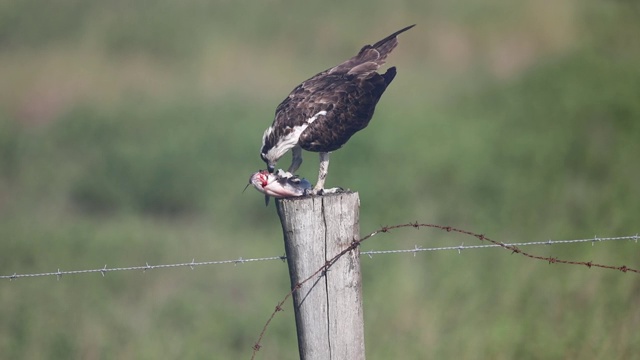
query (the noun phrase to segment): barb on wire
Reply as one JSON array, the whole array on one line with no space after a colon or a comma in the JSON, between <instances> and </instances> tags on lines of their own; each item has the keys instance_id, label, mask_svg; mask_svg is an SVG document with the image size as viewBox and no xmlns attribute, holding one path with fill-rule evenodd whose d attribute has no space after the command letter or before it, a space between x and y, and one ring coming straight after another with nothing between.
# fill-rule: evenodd
<instances>
[{"instance_id":1,"label":"barb on wire","mask_svg":"<svg viewBox=\"0 0 640 360\"><path fill-rule=\"evenodd\" d=\"M481 241L486 241L491 244L468 246L461 246L424 249L416 245L413 249L403 250L370 251L362 252L361 255L366 255L370 257L374 254L409 253L415 254L422 251L455 250L459 252L464 249L494 248L499 247L529 258L546 261L550 264L584 265L589 268L595 267L620 271L624 273L629 272L640 273L640 270L627 267L626 265L618 266L600 264L590 261L586 262L565 260L550 256L546 257L535 255L523 251L518 247L526 245L547 245L586 242L622 240L633 240L637 243L639 237L638 234L631 236L600 238L596 236L592 239L568 240L550 240L542 242L524 243L516 243L510 244L491 239L483 234L479 234L469 231L448 226L415 222L390 226L384 226L358 240L353 241L347 248L337 254L312 274L295 285L292 290L288 292L276 306L264 325L254 345L251 360L255 359L256 354L262 347L261 342L269 325L277 313L281 311L284 304L302 285L319 275L323 276L341 257L357 248L365 241L381 233L387 233L395 229L411 227L418 229L423 228L432 228L449 232L453 232L474 237Z\"/></svg>"}]
</instances>

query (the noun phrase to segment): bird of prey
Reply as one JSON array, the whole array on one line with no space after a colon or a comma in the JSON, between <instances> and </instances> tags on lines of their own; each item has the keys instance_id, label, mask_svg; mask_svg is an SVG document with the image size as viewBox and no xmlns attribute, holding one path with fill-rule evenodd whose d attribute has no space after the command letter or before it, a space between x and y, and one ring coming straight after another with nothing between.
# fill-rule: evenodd
<instances>
[{"instance_id":1,"label":"bird of prey","mask_svg":"<svg viewBox=\"0 0 640 360\"><path fill-rule=\"evenodd\" d=\"M319 153L320 162L318 179L312 193L322 195L329 164L329 153L340 148L358 131L366 127L373 116L375 107L383 93L396 75L396 67L390 67L383 75L376 72L385 62L386 58L398 44L397 35L415 26L415 24L404 28L371 45L365 45L358 54L343 63L319 73L297 86L276 109L274 123L264 131L262 142L261 157L270 173L274 173L277 162L288 150L292 149L292 162L287 171L293 174L302 163L302 149Z\"/></svg>"}]
</instances>

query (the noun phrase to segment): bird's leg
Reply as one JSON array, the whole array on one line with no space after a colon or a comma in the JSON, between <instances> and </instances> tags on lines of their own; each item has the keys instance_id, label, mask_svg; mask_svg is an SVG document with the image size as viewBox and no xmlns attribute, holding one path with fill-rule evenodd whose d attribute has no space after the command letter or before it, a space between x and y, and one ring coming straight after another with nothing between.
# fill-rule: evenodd
<instances>
[{"instance_id":1,"label":"bird's leg","mask_svg":"<svg viewBox=\"0 0 640 360\"><path fill-rule=\"evenodd\" d=\"M329 159L329 152L320 152L319 155L320 159L319 168L319 173L317 182L313 190L314 193L317 194L321 193L324 189L324 184L326 177L328 173Z\"/></svg>"},{"instance_id":2,"label":"bird's leg","mask_svg":"<svg viewBox=\"0 0 640 360\"><path fill-rule=\"evenodd\" d=\"M339 193L345 191L339 187L327 189L324 188L324 184L326 177L328 173L329 159L329 152L319 152L320 158L319 173L318 180L314 188L308 193L316 195L333 194Z\"/></svg>"},{"instance_id":3,"label":"bird's leg","mask_svg":"<svg viewBox=\"0 0 640 360\"><path fill-rule=\"evenodd\" d=\"M298 169L302 163L303 161L302 154L302 150L300 146L296 146L292 148L292 161L290 166L287 171L289 173L293 175Z\"/></svg>"}]
</instances>

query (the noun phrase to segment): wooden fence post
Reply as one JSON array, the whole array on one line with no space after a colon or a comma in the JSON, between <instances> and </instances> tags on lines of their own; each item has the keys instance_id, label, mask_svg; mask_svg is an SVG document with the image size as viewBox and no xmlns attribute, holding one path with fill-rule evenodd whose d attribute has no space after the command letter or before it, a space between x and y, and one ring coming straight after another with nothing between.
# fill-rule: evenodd
<instances>
[{"instance_id":1,"label":"wooden fence post","mask_svg":"<svg viewBox=\"0 0 640 360\"><path fill-rule=\"evenodd\" d=\"M338 359L365 360L361 277L359 249L357 248L342 256L326 273L321 273L301 286L293 295L300 360L319 360ZM346 248L355 240L359 240L359 197L357 193L350 192L321 196L279 199L276 206L281 221L292 288L322 267L326 262Z\"/></svg>"}]
</instances>

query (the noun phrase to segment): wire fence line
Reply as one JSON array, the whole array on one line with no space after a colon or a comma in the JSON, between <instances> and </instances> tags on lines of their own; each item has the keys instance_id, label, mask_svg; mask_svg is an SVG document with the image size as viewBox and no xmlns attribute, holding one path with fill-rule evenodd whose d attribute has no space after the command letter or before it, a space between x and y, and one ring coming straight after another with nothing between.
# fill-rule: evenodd
<instances>
[{"instance_id":1,"label":"wire fence line","mask_svg":"<svg viewBox=\"0 0 640 360\"><path fill-rule=\"evenodd\" d=\"M138 266L118 267L110 268L106 265L102 268L79 270L71 270L65 271L58 269L52 272L32 273L14 273L11 275L1 275L0 279L7 279L11 281L20 278L28 278L54 276L59 280L62 276L69 275L75 275L93 273L100 273L103 277L109 272L132 271L144 271L157 269L178 268L188 267L192 269L198 266L240 264L278 260L286 263L287 259L285 255L267 257L246 259L242 258L228 260L206 261L196 262L194 257L191 262L153 265L147 264ZM416 253L436 251L458 251L459 254L464 250L473 250L503 247L501 244L492 244L472 245L465 245L441 247L430 247L424 248L417 245L409 249L383 250L369 250L360 252L360 256L367 256L371 258L375 255L398 254L403 254L412 253L415 257ZM554 240L512 243L504 243L503 245L518 247L547 245L545 246L564 244L587 243L591 242L593 246L597 242L617 241L628 240L637 242L640 237L638 234L635 235L616 237L597 237L586 239Z\"/></svg>"},{"instance_id":2,"label":"wire fence line","mask_svg":"<svg viewBox=\"0 0 640 360\"><path fill-rule=\"evenodd\" d=\"M124 267L108 268L106 264L103 268L79 270L62 271L59 269L54 272L50 272L23 274L15 273L11 275L6 275L0 276L0 279L7 279L11 280L28 277L33 277L56 276L58 279L64 275L73 275L91 273L101 273L104 277L108 272L125 271L144 271L156 269L168 268L189 267L193 269L198 266L210 265L235 264L275 260L286 260L286 256L272 256L274 257L254 258L246 259L240 258L232 260L206 261L200 262L196 262L194 258L190 263L161 264L157 265L149 265L147 261L146 265Z\"/></svg>"},{"instance_id":3,"label":"wire fence line","mask_svg":"<svg viewBox=\"0 0 640 360\"><path fill-rule=\"evenodd\" d=\"M388 233L393 230L403 228L413 228L417 229L428 228L457 233L473 237L481 241L486 241L490 243L481 245L437 248L439 250L458 250L460 254L462 249L473 249L497 247L504 249L531 259L546 261L550 264L582 265L590 268L594 267L604 269L617 270L624 273L630 272L640 274L640 270L623 265L619 266L595 263L591 261L572 261L549 256L547 257L535 255L521 250L520 246L531 245L548 245L587 242L592 242L592 245L600 241L633 240L636 244L639 238L638 234L629 236L600 238L568 240L552 240L533 242L509 244L494 240L482 234L475 233L467 230L435 224L428 224L415 222L390 226L385 226L365 236L358 240L354 240L350 245L330 259L312 274L296 284L292 288L277 304L265 323L254 345L251 360L253 360L262 347L262 341L271 322L279 312L283 311L283 306L290 297L307 282L319 276L324 276L335 263L344 255L360 247L362 243L379 234ZM361 255L373 255L373 253L387 254L392 253L416 253L422 251L431 251L436 248L425 249L417 247L413 249L403 250L388 250L377 252L361 252Z\"/></svg>"},{"instance_id":4,"label":"wire fence line","mask_svg":"<svg viewBox=\"0 0 640 360\"><path fill-rule=\"evenodd\" d=\"M640 270L623 265L619 266L595 263L591 261L572 261L549 256L545 257L536 255L523 251L520 247L543 245L547 246L564 244L591 243L617 241L627 240L637 243L640 238L638 234L626 236L612 237L597 237L582 239L536 241L529 242L507 243L494 240L484 235L448 226L415 222L390 226L385 226L359 239L355 240L348 246L329 260L308 277L294 285L290 291L276 304L275 308L264 325L253 347L252 360L262 347L261 343L270 324L278 312L282 311L285 303L302 285L318 276L324 276L329 270L341 257L350 252L360 248L362 243L377 235L401 228L413 228L417 229L428 228L470 236L482 242L489 242L476 245L466 245L422 248L416 245L410 249L386 250L369 250L360 252L360 256L370 256L388 254L401 254L412 253L415 257L418 253L430 251L456 251L460 254L464 250L475 250L491 248L501 248L531 259L546 261L550 264L582 265L590 268L594 267L604 269L616 270L625 273L630 272L640 274ZM59 269L54 272L13 274L0 276L0 279L7 279L11 281L15 279L54 276L59 280L64 275L74 275L92 273L99 273L104 277L108 272L125 271L143 271L166 268L190 267L193 271L197 266L232 264L236 265L245 263L278 260L286 262L286 255L246 259L242 258L225 260L196 262L194 257L191 262L183 263L152 265L133 266L108 268L106 264L102 268L82 270L63 271Z\"/></svg>"},{"instance_id":5,"label":"wire fence line","mask_svg":"<svg viewBox=\"0 0 640 360\"><path fill-rule=\"evenodd\" d=\"M491 248L498 248L503 246L499 244L467 245L462 244L458 246L424 248L416 246L412 249L390 250L373 250L363 251L359 254L370 256L380 254L411 253L415 254L419 252L434 251L457 250L460 254L462 250L473 250ZM591 242L593 246L597 242L628 240L632 240L637 243L640 237L637 233L636 235L616 237L603 237L605 238L596 237L589 239L554 240L513 243L504 243L504 245L511 246L516 246L520 247L525 246L548 245L568 244L577 243L584 243Z\"/></svg>"}]
</instances>

